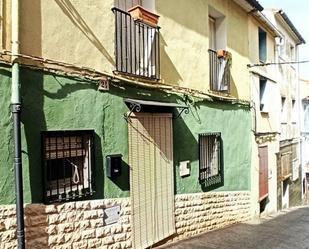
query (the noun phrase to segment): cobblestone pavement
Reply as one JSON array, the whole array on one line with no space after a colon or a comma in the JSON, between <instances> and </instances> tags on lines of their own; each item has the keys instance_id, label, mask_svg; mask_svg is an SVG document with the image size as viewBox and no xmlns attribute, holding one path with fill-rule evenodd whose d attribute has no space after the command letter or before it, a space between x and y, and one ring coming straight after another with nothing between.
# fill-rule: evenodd
<instances>
[{"instance_id":1,"label":"cobblestone pavement","mask_svg":"<svg viewBox=\"0 0 309 249\"><path fill-rule=\"evenodd\" d=\"M238 224L219 230L206 233L190 239L181 241L160 247L160 249L309 249L309 206L306 206L284 211L275 216L271 216L262 219L258 222L253 222Z\"/></svg>"}]
</instances>

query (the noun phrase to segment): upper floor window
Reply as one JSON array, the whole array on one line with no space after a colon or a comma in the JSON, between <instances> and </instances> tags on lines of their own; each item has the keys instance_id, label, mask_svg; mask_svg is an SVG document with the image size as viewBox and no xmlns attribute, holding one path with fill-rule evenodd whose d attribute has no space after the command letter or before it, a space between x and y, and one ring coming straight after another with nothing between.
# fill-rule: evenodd
<instances>
[{"instance_id":1,"label":"upper floor window","mask_svg":"<svg viewBox=\"0 0 309 249\"><path fill-rule=\"evenodd\" d=\"M93 157L93 131L48 131L46 132L42 132L42 157L44 177L44 198L46 203L56 202L76 199L91 195L93 192L93 184L92 173L94 160Z\"/></svg>"},{"instance_id":2,"label":"upper floor window","mask_svg":"<svg viewBox=\"0 0 309 249\"><path fill-rule=\"evenodd\" d=\"M216 19L210 16L209 17L209 48L213 50L216 50L217 49L216 42Z\"/></svg>"},{"instance_id":3,"label":"upper floor window","mask_svg":"<svg viewBox=\"0 0 309 249\"><path fill-rule=\"evenodd\" d=\"M295 56L296 58L295 53L295 48L291 43L290 46L290 57L292 61L295 60Z\"/></svg>"},{"instance_id":4,"label":"upper floor window","mask_svg":"<svg viewBox=\"0 0 309 249\"><path fill-rule=\"evenodd\" d=\"M120 0L115 4L120 8L113 8L115 15L115 42L116 72L153 79L159 79L160 75L160 57L159 34L159 29L155 22L158 18L157 15L149 11L149 9L154 9L154 1L139 1L135 0L131 1L125 0ZM146 9L137 6L135 5L143 5ZM129 7L135 6L133 9Z\"/></svg>"},{"instance_id":5,"label":"upper floor window","mask_svg":"<svg viewBox=\"0 0 309 249\"><path fill-rule=\"evenodd\" d=\"M260 111L263 112L268 112L268 97L267 80L264 78L260 77L259 82L260 99Z\"/></svg>"},{"instance_id":6,"label":"upper floor window","mask_svg":"<svg viewBox=\"0 0 309 249\"><path fill-rule=\"evenodd\" d=\"M209 7L208 29L209 47L209 61L210 83L210 90L215 91L227 93L231 92L230 91L230 76L231 58L231 54L226 50L226 23L225 16L210 6Z\"/></svg>"},{"instance_id":7,"label":"upper floor window","mask_svg":"<svg viewBox=\"0 0 309 249\"><path fill-rule=\"evenodd\" d=\"M308 132L309 132L309 104L307 100L303 100L303 131Z\"/></svg>"},{"instance_id":8,"label":"upper floor window","mask_svg":"<svg viewBox=\"0 0 309 249\"><path fill-rule=\"evenodd\" d=\"M226 19L224 15L220 12L210 6L209 5L208 31L209 45L209 49L216 50L222 49L226 49L227 41L227 28Z\"/></svg>"},{"instance_id":9,"label":"upper floor window","mask_svg":"<svg viewBox=\"0 0 309 249\"><path fill-rule=\"evenodd\" d=\"M296 123L297 121L297 109L296 100L294 99L292 99L292 123Z\"/></svg>"},{"instance_id":10,"label":"upper floor window","mask_svg":"<svg viewBox=\"0 0 309 249\"><path fill-rule=\"evenodd\" d=\"M286 101L286 97L282 96L281 99L281 123L286 123L287 113Z\"/></svg>"},{"instance_id":11,"label":"upper floor window","mask_svg":"<svg viewBox=\"0 0 309 249\"><path fill-rule=\"evenodd\" d=\"M258 39L259 37L259 60L262 62L266 62L267 58L267 34L263 29L259 28Z\"/></svg>"}]
</instances>

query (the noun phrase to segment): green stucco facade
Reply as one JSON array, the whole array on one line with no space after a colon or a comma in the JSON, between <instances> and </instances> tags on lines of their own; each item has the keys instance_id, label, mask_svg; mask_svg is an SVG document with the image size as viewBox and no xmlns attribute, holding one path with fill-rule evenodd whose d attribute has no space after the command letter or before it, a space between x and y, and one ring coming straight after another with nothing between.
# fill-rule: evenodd
<instances>
[{"instance_id":1,"label":"green stucco facade","mask_svg":"<svg viewBox=\"0 0 309 249\"><path fill-rule=\"evenodd\" d=\"M204 100L205 101L191 102L184 94L174 94L158 90L153 90L130 86L121 82L110 84L110 91L102 92L98 91L97 83L80 78L71 78L22 67L20 74L21 80L22 106L22 134L24 193L25 202L42 202L41 131L52 130L91 129L95 130L95 194L93 198L129 197L128 135L127 121L122 116L129 110L122 98L137 98L180 103L188 105L190 109L189 114L182 114L180 118L173 120L173 124L175 179L175 193L193 193L212 190L221 191L250 190L251 152L251 123L250 110L248 106L224 102ZM13 152L12 125L10 115L10 68L3 65L0 69L0 105L1 109L0 124L0 204L9 204L14 203L15 197L14 191ZM221 132L223 144L224 172L224 180L221 185L214 189L206 188L199 183L198 176L198 133ZM122 176L113 181L106 177L104 169L105 156L109 154L122 154L124 163ZM190 160L191 164L191 176L181 178L178 171L179 161Z\"/></svg>"}]
</instances>

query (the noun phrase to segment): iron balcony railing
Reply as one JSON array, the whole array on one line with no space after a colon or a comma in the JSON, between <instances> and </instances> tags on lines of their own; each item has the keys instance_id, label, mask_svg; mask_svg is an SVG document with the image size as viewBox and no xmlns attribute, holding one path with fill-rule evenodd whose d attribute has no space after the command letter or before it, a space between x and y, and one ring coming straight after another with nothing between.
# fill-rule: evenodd
<instances>
[{"instance_id":1,"label":"iron balcony railing","mask_svg":"<svg viewBox=\"0 0 309 249\"><path fill-rule=\"evenodd\" d=\"M231 73L230 75L231 59L229 58L223 57L219 57L217 51L210 49L208 50L209 54L210 76L210 90L219 92L230 93L230 87Z\"/></svg>"},{"instance_id":2,"label":"iron balcony railing","mask_svg":"<svg viewBox=\"0 0 309 249\"><path fill-rule=\"evenodd\" d=\"M159 27L153 27L142 22L133 20L130 14L117 8L112 8L115 15L115 47L116 67L116 71L122 73L151 79L158 80L160 76L160 62L159 39Z\"/></svg>"}]
</instances>

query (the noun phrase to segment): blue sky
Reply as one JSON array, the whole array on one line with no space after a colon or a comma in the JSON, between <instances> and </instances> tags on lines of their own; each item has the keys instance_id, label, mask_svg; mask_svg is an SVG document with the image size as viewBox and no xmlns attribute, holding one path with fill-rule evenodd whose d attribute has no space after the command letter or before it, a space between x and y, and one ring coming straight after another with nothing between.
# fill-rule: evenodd
<instances>
[{"instance_id":1,"label":"blue sky","mask_svg":"<svg viewBox=\"0 0 309 249\"><path fill-rule=\"evenodd\" d=\"M283 9L295 26L305 40L306 44L300 46L300 60L309 60L309 0L259 0L260 4L265 8L279 8ZM300 77L304 78L309 79L309 63L300 65Z\"/></svg>"}]
</instances>

